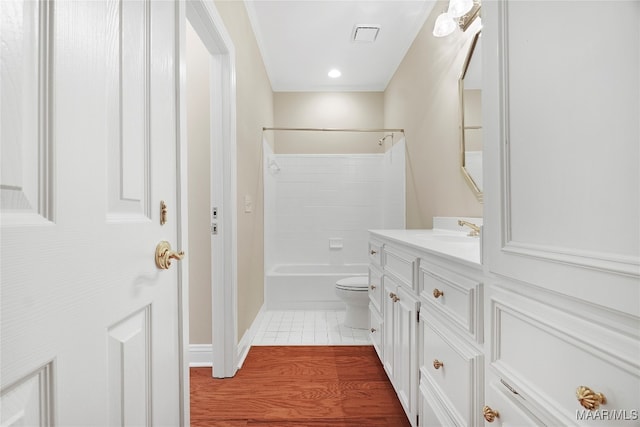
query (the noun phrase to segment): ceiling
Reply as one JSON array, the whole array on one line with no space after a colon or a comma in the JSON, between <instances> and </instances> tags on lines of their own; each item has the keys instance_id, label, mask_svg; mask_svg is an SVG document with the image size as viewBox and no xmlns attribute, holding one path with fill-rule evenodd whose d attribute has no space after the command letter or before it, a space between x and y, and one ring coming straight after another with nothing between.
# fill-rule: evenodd
<instances>
[{"instance_id":1,"label":"ceiling","mask_svg":"<svg viewBox=\"0 0 640 427\"><path fill-rule=\"evenodd\" d=\"M337 0L245 0L247 10L274 91L383 91L392 77L435 4L435 0ZM379 27L375 41L353 41L356 26ZM328 72L334 68L340 69L342 75L338 78L328 78ZM358 30L358 35L375 35L375 29Z\"/></svg>"}]
</instances>

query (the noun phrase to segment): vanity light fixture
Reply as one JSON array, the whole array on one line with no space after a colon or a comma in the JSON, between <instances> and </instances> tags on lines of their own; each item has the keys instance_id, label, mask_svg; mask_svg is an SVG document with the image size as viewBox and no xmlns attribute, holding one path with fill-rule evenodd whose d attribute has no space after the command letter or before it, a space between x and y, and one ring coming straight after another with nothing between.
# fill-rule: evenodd
<instances>
[{"instance_id":1,"label":"vanity light fixture","mask_svg":"<svg viewBox=\"0 0 640 427\"><path fill-rule=\"evenodd\" d=\"M444 12L438 16L434 25L433 34L436 37L444 37L454 32L457 26L464 32L474 19L479 16L480 8L480 0L450 0L447 11Z\"/></svg>"}]
</instances>

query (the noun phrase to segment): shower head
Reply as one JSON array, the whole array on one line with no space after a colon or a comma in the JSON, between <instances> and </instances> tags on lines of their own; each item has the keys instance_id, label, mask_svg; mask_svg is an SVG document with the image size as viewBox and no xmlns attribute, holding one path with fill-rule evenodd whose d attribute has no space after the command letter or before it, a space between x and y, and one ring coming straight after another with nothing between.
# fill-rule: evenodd
<instances>
[{"instance_id":1,"label":"shower head","mask_svg":"<svg viewBox=\"0 0 640 427\"><path fill-rule=\"evenodd\" d=\"M392 144L393 142L393 134L387 134L378 140L378 145L381 146L386 139L386 138L391 137L392 139Z\"/></svg>"}]
</instances>

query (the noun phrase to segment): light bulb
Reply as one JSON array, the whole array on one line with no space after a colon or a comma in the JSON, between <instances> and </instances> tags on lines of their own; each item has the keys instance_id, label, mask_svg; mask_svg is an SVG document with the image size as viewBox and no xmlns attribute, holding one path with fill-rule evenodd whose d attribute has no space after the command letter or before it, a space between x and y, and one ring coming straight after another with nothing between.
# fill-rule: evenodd
<instances>
[{"instance_id":1,"label":"light bulb","mask_svg":"<svg viewBox=\"0 0 640 427\"><path fill-rule=\"evenodd\" d=\"M433 34L436 37L443 37L448 35L452 33L455 29L457 25L449 13L445 12L437 17L434 27Z\"/></svg>"},{"instance_id":2,"label":"light bulb","mask_svg":"<svg viewBox=\"0 0 640 427\"><path fill-rule=\"evenodd\" d=\"M448 12L452 17L457 18L463 16L470 11L473 7L473 0L450 0Z\"/></svg>"}]
</instances>

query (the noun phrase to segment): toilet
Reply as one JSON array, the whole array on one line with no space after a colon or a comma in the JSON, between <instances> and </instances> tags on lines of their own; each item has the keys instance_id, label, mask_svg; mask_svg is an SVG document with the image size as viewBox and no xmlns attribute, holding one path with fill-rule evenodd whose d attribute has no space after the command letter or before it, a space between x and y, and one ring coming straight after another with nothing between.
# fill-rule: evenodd
<instances>
[{"instance_id":1,"label":"toilet","mask_svg":"<svg viewBox=\"0 0 640 427\"><path fill-rule=\"evenodd\" d=\"M346 315L344 325L351 328L362 329L369 329L369 311L368 306L369 302L368 293L368 276L355 276L338 280L335 286L336 290L336 294L346 305Z\"/></svg>"}]
</instances>

